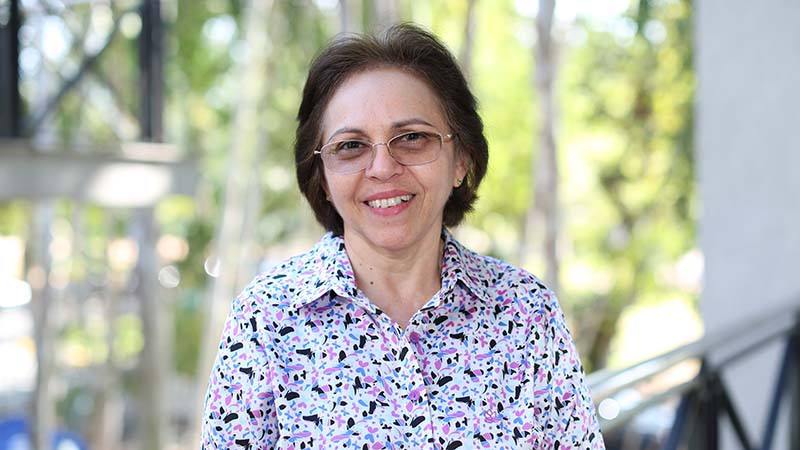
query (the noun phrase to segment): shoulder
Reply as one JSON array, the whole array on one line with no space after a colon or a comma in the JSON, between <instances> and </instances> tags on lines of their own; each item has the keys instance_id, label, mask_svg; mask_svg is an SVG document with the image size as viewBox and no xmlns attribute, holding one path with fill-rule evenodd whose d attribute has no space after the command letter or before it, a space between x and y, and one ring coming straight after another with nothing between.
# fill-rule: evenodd
<instances>
[{"instance_id":1,"label":"shoulder","mask_svg":"<svg viewBox=\"0 0 800 450\"><path fill-rule=\"evenodd\" d=\"M486 297L495 298L511 294L528 308L538 309L542 308L549 309L557 304L556 295L540 278L527 270L503 260L479 254L462 246L461 251L463 265L467 276L475 285L484 288Z\"/></svg>"},{"instance_id":2,"label":"shoulder","mask_svg":"<svg viewBox=\"0 0 800 450\"><path fill-rule=\"evenodd\" d=\"M260 273L248 284L234 300L233 307L247 313L283 310L291 306L298 296L302 296L319 287L327 281L326 277L328 261L335 260L336 239L328 234L307 252L288 258L277 263Z\"/></svg>"}]
</instances>

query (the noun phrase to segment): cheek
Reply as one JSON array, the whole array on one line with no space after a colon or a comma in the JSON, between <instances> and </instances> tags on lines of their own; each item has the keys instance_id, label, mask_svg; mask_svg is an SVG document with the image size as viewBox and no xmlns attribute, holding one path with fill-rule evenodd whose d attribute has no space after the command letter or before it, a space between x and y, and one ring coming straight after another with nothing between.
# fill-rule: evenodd
<instances>
[{"instance_id":1,"label":"cheek","mask_svg":"<svg viewBox=\"0 0 800 450\"><path fill-rule=\"evenodd\" d=\"M333 174L334 175L327 175L323 180L322 187L326 194L328 200L335 205L337 203L344 203L348 198L353 196L355 189L352 180L347 179L346 176Z\"/></svg>"},{"instance_id":2,"label":"cheek","mask_svg":"<svg viewBox=\"0 0 800 450\"><path fill-rule=\"evenodd\" d=\"M320 186L326 198L326 199L330 201L331 197L330 192L329 186L328 188L327 178L323 175L321 178L320 182Z\"/></svg>"},{"instance_id":3,"label":"cheek","mask_svg":"<svg viewBox=\"0 0 800 450\"><path fill-rule=\"evenodd\" d=\"M453 187L453 181L455 177L450 171L444 171L439 173L438 177L436 179L435 185L430 185L433 186L433 191L437 193L437 197L441 201L445 201L449 198L452 193Z\"/></svg>"},{"instance_id":4,"label":"cheek","mask_svg":"<svg viewBox=\"0 0 800 450\"><path fill-rule=\"evenodd\" d=\"M321 173L321 180L320 184L322 188L326 195L329 199L335 195L336 189L337 180L335 174L331 175L325 171Z\"/></svg>"}]
</instances>

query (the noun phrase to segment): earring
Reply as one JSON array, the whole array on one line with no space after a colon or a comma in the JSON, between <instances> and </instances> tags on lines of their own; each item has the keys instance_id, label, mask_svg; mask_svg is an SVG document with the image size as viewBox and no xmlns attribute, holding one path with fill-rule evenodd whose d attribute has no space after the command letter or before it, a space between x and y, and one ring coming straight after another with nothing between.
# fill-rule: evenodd
<instances>
[{"instance_id":1,"label":"earring","mask_svg":"<svg viewBox=\"0 0 800 450\"><path fill-rule=\"evenodd\" d=\"M455 181L455 186L456 188L460 187L463 181L463 178L457 178Z\"/></svg>"}]
</instances>

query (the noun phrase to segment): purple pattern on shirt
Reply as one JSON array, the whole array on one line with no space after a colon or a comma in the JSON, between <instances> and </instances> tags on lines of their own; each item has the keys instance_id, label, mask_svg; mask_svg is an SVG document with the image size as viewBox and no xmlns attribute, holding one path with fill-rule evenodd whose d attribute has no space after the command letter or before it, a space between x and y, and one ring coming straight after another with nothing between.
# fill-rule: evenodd
<instances>
[{"instance_id":1,"label":"purple pattern on shirt","mask_svg":"<svg viewBox=\"0 0 800 450\"><path fill-rule=\"evenodd\" d=\"M342 238L328 234L308 253L290 259L257 277L233 302L211 376L203 421L203 445L205 449L425 449L605 449L584 379L584 374L556 297L535 276L510 264L468 251L446 231L441 290L416 313L404 330L372 304L357 287Z\"/></svg>"}]
</instances>

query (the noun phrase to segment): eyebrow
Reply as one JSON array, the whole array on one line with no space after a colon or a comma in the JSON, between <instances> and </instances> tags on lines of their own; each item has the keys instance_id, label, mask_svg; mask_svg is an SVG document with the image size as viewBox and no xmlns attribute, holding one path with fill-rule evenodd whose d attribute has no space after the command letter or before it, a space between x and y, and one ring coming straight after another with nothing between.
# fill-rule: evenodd
<instances>
[{"instance_id":1,"label":"eyebrow","mask_svg":"<svg viewBox=\"0 0 800 450\"><path fill-rule=\"evenodd\" d=\"M426 125L435 128L435 126L429 122L423 119L419 118L410 118L394 122L391 124L391 128L397 130L408 126L409 125ZM326 142L330 142L336 136L340 134L350 133L359 134L365 134L363 130L359 128L349 127L342 127L333 132L332 134Z\"/></svg>"}]
</instances>

